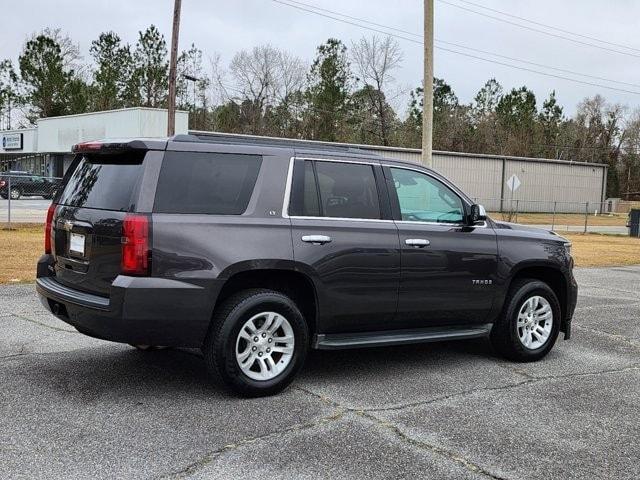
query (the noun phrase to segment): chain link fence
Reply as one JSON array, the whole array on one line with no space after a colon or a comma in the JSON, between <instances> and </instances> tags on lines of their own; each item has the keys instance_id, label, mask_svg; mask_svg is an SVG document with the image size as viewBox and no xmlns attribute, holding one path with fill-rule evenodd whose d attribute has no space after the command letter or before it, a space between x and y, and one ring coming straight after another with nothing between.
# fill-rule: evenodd
<instances>
[{"instance_id":1,"label":"chain link fence","mask_svg":"<svg viewBox=\"0 0 640 480\"><path fill-rule=\"evenodd\" d=\"M560 232L600 233L624 235L640 231L640 215L630 215L631 210L640 208L640 202L629 202L617 200L610 200L603 202L584 202L534 201L515 198L474 198L475 202L483 205L493 219L530 225ZM0 223L5 223L9 226L20 223L43 223L51 200L61 184L62 178L34 175L27 172L0 173Z\"/></svg>"},{"instance_id":2,"label":"chain link fence","mask_svg":"<svg viewBox=\"0 0 640 480\"><path fill-rule=\"evenodd\" d=\"M475 198L476 202L484 205L490 216L495 219L509 222L525 224L556 231L591 233L599 233L627 235L630 228L638 227L636 219L632 220L631 210L640 208L640 202L609 201L601 202L581 202L535 201L509 198L503 199L491 199Z\"/></svg>"},{"instance_id":3,"label":"chain link fence","mask_svg":"<svg viewBox=\"0 0 640 480\"><path fill-rule=\"evenodd\" d=\"M0 173L0 222L5 222L10 229L13 223L44 223L46 211L51 201L61 184L62 178L37 175L26 172L17 171L13 172Z\"/></svg>"}]
</instances>

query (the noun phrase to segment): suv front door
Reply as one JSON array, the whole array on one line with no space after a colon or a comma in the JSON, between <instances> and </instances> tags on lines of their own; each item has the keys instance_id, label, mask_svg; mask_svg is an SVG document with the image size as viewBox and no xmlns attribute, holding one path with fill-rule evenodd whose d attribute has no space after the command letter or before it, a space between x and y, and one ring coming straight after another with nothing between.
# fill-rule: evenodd
<instances>
[{"instance_id":1,"label":"suv front door","mask_svg":"<svg viewBox=\"0 0 640 480\"><path fill-rule=\"evenodd\" d=\"M484 323L491 309L495 290L497 263L497 244L495 232L485 224L474 226L466 225L466 204L457 193L436 176L420 170L395 166L385 166L384 171L391 201L391 206L399 231L402 270L396 324L398 328L438 326L442 325Z\"/></svg>"},{"instance_id":2,"label":"suv front door","mask_svg":"<svg viewBox=\"0 0 640 480\"><path fill-rule=\"evenodd\" d=\"M392 219L381 166L373 161L369 163L322 159L295 159L288 214L292 225L292 237L295 261L314 281L318 298L319 326L322 333L339 333L389 329L395 314L400 274L400 258L398 232Z\"/></svg>"}]
</instances>

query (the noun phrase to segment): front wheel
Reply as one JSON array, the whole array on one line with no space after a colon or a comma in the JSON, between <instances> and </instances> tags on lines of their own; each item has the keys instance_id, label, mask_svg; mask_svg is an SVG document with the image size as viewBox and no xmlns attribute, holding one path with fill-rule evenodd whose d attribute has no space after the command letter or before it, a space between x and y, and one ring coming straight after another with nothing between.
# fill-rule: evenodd
<instances>
[{"instance_id":1,"label":"front wheel","mask_svg":"<svg viewBox=\"0 0 640 480\"><path fill-rule=\"evenodd\" d=\"M493 327L491 333L491 340L494 347L499 353L511 360L522 362L536 361L544 357L553 347L558 337L561 319L561 310L557 297L551 288L544 282L533 279L522 279L515 282L511 287L501 315Z\"/></svg>"},{"instance_id":2,"label":"front wheel","mask_svg":"<svg viewBox=\"0 0 640 480\"><path fill-rule=\"evenodd\" d=\"M279 392L288 386L302 366L306 357L308 346L308 329L304 318L295 303L288 297L276 291L251 289L240 292L232 296L215 310L209 332L202 350L209 372L215 380L241 395L252 397L272 395Z\"/></svg>"}]
</instances>

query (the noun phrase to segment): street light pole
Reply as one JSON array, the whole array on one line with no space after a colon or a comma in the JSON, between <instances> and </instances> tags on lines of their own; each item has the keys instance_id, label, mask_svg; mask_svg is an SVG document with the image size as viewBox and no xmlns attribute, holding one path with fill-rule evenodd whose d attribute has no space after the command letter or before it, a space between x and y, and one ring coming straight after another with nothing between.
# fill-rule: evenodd
<instances>
[{"instance_id":1,"label":"street light pole","mask_svg":"<svg viewBox=\"0 0 640 480\"><path fill-rule=\"evenodd\" d=\"M433 55L434 25L434 0L424 0L424 72L423 81L424 85L423 98L422 145L422 163L428 167L432 167L433 106L433 66L434 68Z\"/></svg>"},{"instance_id":2,"label":"street light pole","mask_svg":"<svg viewBox=\"0 0 640 480\"><path fill-rule=\"evenodd\" d=\"M175 133L176 90L176 82L177 58L180 18L181 4L181 0L175 0L173 18L172 37L170 58L169 77L168 120L167 135L172 137Z\"/></svg>"}]
</instances>

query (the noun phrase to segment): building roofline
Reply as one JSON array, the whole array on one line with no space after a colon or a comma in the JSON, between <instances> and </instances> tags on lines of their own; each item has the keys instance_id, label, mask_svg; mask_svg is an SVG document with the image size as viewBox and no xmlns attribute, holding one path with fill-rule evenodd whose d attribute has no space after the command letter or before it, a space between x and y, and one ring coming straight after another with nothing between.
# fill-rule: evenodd
<instances>
[{"instance_id":1,"label":"building roofline","mask_svg":"<svg viewBox=\"0 0 640 480\"><path fill-rule=\"evenodd\" d=\"M166 108L139 107L126 107L126 108L107 110L80 113L78 114L67 115L51 117L40 118L35 122L39 123L42 121L49 121L62 119L79 117L120 112L131 111L135 110L154 111L162 111L167 112ZM182 110L176 110L176 112L187 113L188 115L188 111Z\"/></svg>"}]
</instances>

